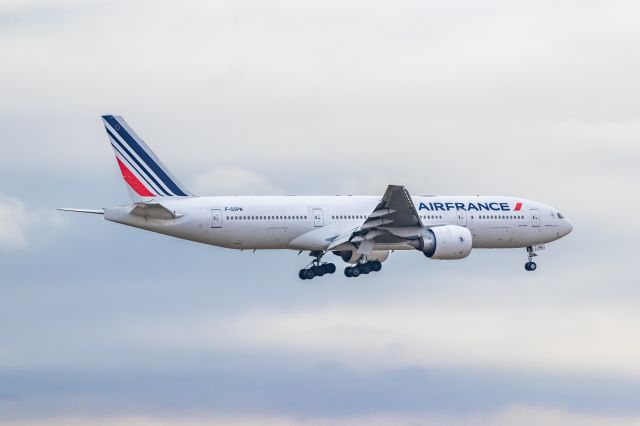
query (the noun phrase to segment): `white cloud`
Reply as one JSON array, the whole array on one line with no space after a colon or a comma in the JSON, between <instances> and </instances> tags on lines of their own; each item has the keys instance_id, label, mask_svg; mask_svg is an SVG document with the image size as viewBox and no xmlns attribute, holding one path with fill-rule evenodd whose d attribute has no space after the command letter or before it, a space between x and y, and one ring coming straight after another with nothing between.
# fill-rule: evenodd
<instances>
[{"instance_id":1,"label":"white cloud","mask_svg":"<svg viewBox=\"0 0 640 426\"><path fill-rule=\"evenodd\" d=\"M31 220L31 216L29 212L19 200L5 196L0 193L0 249L18 248L23 247L27 244L26 233L26 228Z\"/></svg>"},{"instance_id":2,"label":"white cloud","mask_svg":"<svg viewBox=\"0 0 640 426\"><path fill-rule=\"evenodd\" d=\"M281 195L284 193L283 189L276 186L263 177L255 173L249 171L236 168L218 168L202 174L194 178L194 191L199 195Z\"/></svg>"},{"instance_id":3,"label":"white cloud","mask_svg":"<svg viewBox=\"0 0 640 426\"><path fill-rule=\"evenodd\" d=\"M15 426L83 426L89 424L96 426L251 426L255 425L268 426L413 426L440 426L444 424L451 426L541 426L635 426L639 424L640 417L629 415L588 414L559 409L541 407L515 406L498 411L468 414L464 413L453 415L448 414L380 415L372 415L349 417L340 417L306 416L302 418L272 415L250 415L174 418L146 416L66 417L24 420L0 421L0 426L8 425Z\"/></svg>"},{"instance_id":4,"label":"white cloud","mask_svg":"<svg viewBox=\"0 0 640 426\"><path fill-rule=\"evenodd\" d=\"M262 310L224 318L202 315L189 318L173 318L167 322L129 326L129 340L150 347L160 346L163 351L178 347L205 351L222 347L229 351L279 353L283 355L300 355L311 362L337 362L355 369L373 370L417 366L425 368L473 368L537 372L559 374L597 374L640 377L640 343L635 337L640 315L635 305L591 303L585 306L567 306L563 303L528 303L504 297L502 306L486 305L478 300L422 302L418 305L409 303L357 306L334 306L285 311Z\"/></svg>"},{"instance_id":5,"label":"white cloud","mask_svg":"<svg viewBox=\"0 0 640 426\"><path fill-rule=\"evenodd\" d=\"M39 225L44 225L48 229L52 228L56 229L64 226L65 222L59 212L40 209L32 209L26 206L23 202L16 198L7 196L0 193L0 249L11 249L22 248L28 245L29 240L28 236L31 230L42 229Z\"/></svg>"}]
</instances>

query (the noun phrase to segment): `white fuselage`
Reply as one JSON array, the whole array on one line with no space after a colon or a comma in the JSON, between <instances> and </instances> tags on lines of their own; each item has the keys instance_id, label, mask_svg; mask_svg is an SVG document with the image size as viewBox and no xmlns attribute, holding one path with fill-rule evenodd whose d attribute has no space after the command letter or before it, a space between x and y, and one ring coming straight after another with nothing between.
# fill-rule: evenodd
<instances>
[{"instance_id":1,"label":"white fuselage","mask_svg":"<svg viewBox=\"0 0 640 426\"><path fill-rule=\"evenodd\" d=\"M380 197L372 196L229 196L215 197L164 198L161 205L175 212L178 217L171 220L160 220L130 214L132 205L105 209L104 219L180 238L227 248L250 249L326 250L334 239L359 228L380 201ZM552 207L536 202L518 198L495 196L413 196L412 200L423 226L456 225L468 228L473 238L473 248L516 248L548 243L571 233L571 224ZM376 244L375 250L390 250L415 249L403 242L390 244ZM341 250L340 246L331 250Z\"/></svg>"}]
</instances>

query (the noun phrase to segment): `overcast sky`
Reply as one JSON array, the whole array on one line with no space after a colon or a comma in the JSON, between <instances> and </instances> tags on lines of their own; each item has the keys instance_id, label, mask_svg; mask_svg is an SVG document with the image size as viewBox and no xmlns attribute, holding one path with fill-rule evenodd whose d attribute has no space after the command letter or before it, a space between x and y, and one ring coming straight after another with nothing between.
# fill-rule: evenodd
<instances>
[{"instance_id":1,"label":"overcast sky","mask_svg":"<svg viewBox=\"0 0 640 426\"><path fill-rule=\"evenodd\" d=\"M0 425L271 425L639 425L640 421L640 281L636 266L640 133L640 4L636 1L333 1L146 1L0 0ZM62 214L55 207L101 208L129 201L99 118L104 113L122 114L187 187L197 194L382 194L387 184L404 184L412 194L501 194L533 199L558 207L574 224L573 234L542 251L535 274L524 272L525 250L475 251L462 262L431 261L417 252L393 253L380 273L349 281L340 274L302 283L296 273L309 259L294 252L238 252L177 240L105 222L100 217Z\"/></svg>"}]
</instances>

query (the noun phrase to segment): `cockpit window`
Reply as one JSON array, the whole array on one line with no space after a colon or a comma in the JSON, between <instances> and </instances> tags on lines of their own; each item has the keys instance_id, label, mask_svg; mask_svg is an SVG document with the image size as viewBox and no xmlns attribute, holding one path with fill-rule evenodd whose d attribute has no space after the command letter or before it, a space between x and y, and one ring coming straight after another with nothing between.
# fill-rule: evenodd
<instances>
[{"instance_id":1,"label":"cockpit window","mask_svg":"<svg viewBox=\"0 0 640 426\"><path fill-rule=\"evenodd\" d=\"M564 216L559 212L558 211L557 215L559 219L564 219Z\"/></svg>"}]
</instances>

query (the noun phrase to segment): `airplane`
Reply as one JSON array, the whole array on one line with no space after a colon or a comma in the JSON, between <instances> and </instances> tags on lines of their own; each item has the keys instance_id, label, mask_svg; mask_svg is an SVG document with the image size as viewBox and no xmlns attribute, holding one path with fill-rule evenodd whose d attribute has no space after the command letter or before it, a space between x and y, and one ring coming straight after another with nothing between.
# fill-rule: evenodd
<instances>
[{"instance_id":1,"label":"airplane","mask_svg":"<svg viewBox=\"0 0 640 426\"><path fill-rule=\"evenodd\" d=\"M568 235L574 229L568 219L555 208L538 202L516 197L494 196L439 196L429 195L411 196L403 185L389 185L381 196L195 196L182 185L120 115L103 115L103 123L132 203L98 210L65 208L59 210L103 215L105 220L179 238L220 247L243 250L282 249L308 252L313 259L298 272L299 279L306 280L337 272L335 264L322 260L327 253L334 253L347 264L344 270L345 277L356 277L379 271L391 252L398 250L418 250L430 259L464 259L473 249L526 248L527 260L524 270L533 271L538 268L533 259L546 244Z\"/></svg>"}]
</instances>

